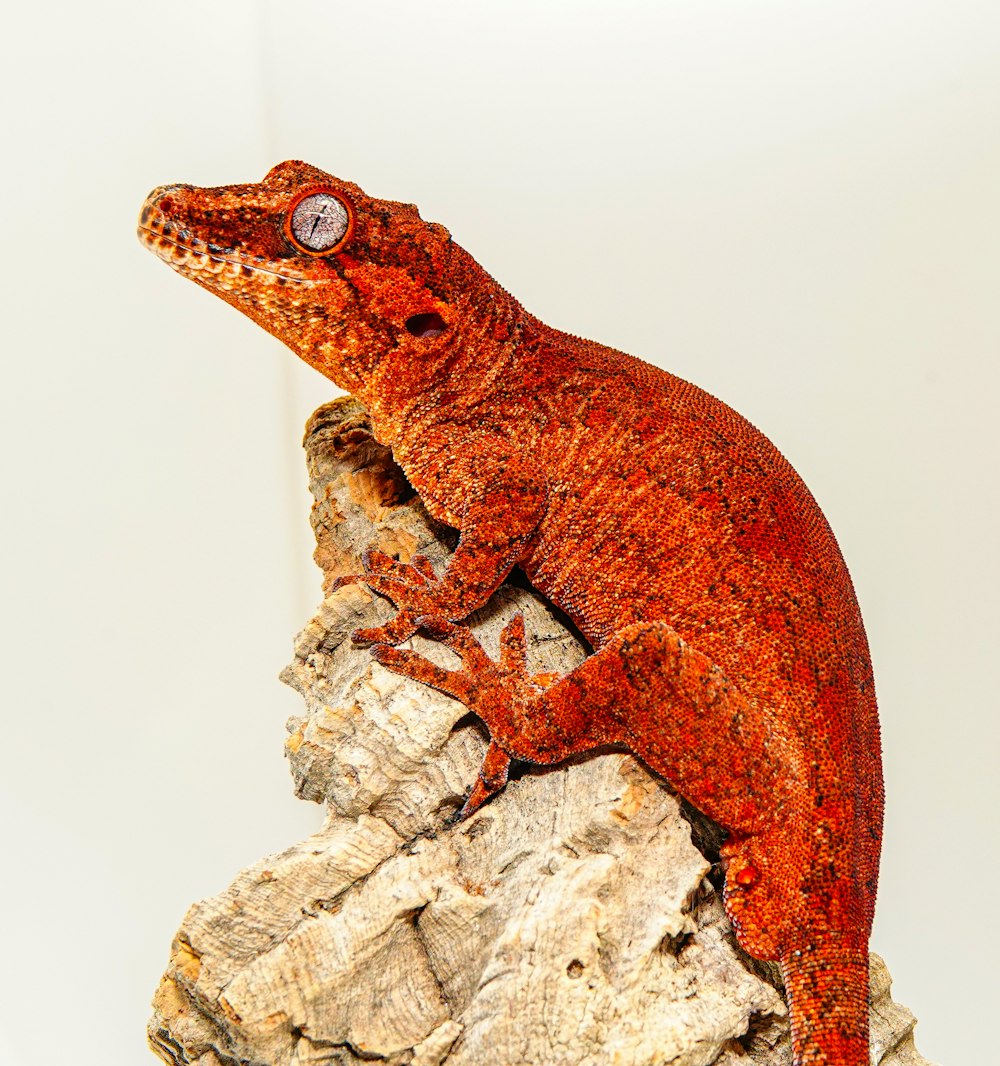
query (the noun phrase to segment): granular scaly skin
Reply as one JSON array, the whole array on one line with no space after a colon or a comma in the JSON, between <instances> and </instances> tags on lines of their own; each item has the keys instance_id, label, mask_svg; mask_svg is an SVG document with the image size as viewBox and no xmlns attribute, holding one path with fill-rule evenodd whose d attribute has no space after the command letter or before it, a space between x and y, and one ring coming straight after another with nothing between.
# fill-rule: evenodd
<instances>
[{"instance_id":1,"label":"granular scaly skin","mask_svg":"<svg viewBox=\"0 0 1000 1066\"><path fill-rule=\"evenodd\" d=\"M386 666L457 696L486 722L493 742L465 810L472 811L505 784L510 758L548 764L606 743L624 744L726 830L726 906L741 944L758 959L779 959L790 995L795 1063L859 1066L868 1062L867 947L876 890L883 798L876 703L867 642L851 581L830 527L803 482L769 441L737 413L693 385L625 354L549 328L526 311L436 224L423 222L414 206L372 199L355 186L298 161L276 166L261 183L202 189L180 184L156 189L141 210L139 237L167 263L240 309L370 409L377 437L388 445L433 515L462 531L457 550L443 576L418 557L407 565L370 552L364 580L399 610L387 626L354 634ZM595 652L565 678L532 677L526 672L523 627L517 620L505 631L500 662L490 660L460 621L486 601L515 564L581 628ZM461 668L448 672L397 646L420 627L458 652Z\"/></svg>"}]
</instances>

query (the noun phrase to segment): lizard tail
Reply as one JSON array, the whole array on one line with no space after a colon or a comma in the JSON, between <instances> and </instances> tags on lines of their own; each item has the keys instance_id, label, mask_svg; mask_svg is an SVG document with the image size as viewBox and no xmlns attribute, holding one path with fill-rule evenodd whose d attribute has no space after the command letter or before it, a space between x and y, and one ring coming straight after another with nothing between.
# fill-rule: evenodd
<instances>
[{"instance_id":1,"label":"lizard tail","mask_svg":"<svg viewBox=\"0 0 1000 1066\"><path fill-rule=\"evenodd\" d=\"M780 961L789 1003L795 1066L869 1066L869 1012L868 1007L869 967L867 946L831 938L800 946L781 955Z\"/></svg>"}]
</instances>

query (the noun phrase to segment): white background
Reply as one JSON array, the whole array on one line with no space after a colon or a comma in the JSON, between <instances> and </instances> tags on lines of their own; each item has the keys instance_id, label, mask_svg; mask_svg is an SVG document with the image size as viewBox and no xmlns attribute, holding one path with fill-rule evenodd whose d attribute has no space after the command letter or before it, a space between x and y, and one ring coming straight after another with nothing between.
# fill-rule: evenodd
<instances>
[{"instance_id":1,"label":"white background","mask_svg":"<svg viewBox=\"0 0 1000 1066\"><path fill-rule=\"evenodd\" d=\"M3 623L0 1061L6 1066L115 1066L153 1061L143 1042L148 1005L187 903L222 889L239 867L317 827L321 813L293 799L281 752L284 719L300 704L275 678L317 598L299 441L303 420L333 389L256 326L156 262L134 239L134 218L148 188L169 181L211 184L256 180L277 160L302 157L385 197L419 203L543 320L653 360L721 396L763 428L801 471L831 520L854 576L871 637L882 710L888 801L882 881L873 946L888 959L898 998L919 1015L918 1047L940 1063L980 1062L992 1022L997 866L998 463L996 400L1000 375L1000 9L994 0L779 0L632 2L148 3L39 3L6 16L2 49L2 463Z\"/></svg>"}]
</instances>

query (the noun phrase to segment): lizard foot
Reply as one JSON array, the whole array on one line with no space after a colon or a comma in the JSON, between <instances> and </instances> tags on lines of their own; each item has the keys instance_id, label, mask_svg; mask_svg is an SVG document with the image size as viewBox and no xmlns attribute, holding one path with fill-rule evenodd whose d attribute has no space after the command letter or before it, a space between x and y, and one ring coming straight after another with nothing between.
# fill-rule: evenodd
<instances>
[{"instance_id":1,"label":"lizard foot","mask_svg":"<svg viewBox=\"0 0 1000 1066\"><path fill-rule=\"evenodd\" d=\"M341 577L334 583L334 589L350 584L365 583L374 592L392 601L399 610L396 616L383 626L358 629L350 635L355 644L380 644L395 645L412 636L418 628L417 617L440 609L435 593L438 581L430 561L424 555L414 555L410 563L399 562L383 552L372 549L362 555L364 574Z\"/></svg>"},{"instance_id":2,"label":"lizard foot","mask_svg":"<svg viewBox=\"0 0 1000 1066\"><path fill-rule=\"evenodd\" d=\"M423 616L417 619L420 630L457 653L462 663L459 669L451 670L438 666L416 652L379 645L372 649L373 658L387 668L437 689L461 701L487 724L491 738L477 781L455 820L467 818L506 784L512 755L497 739L508 740L517 735L517 723L523 719L523 709L553 680L553 675L528 676L524 618L518 613L500 633L500 661L493 662L470 630L438 616Z\"/></svg>"}]
</instances>

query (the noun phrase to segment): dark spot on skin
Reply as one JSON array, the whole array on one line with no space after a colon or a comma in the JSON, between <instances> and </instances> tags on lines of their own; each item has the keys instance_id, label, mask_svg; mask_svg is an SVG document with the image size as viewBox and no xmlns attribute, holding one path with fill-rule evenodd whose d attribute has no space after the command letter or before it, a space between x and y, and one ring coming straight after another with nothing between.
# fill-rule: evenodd
<instances>
[{"instance_id":1,"label":"dark spot on skin","mask_svg":"<svg viewBox=\"0 0 1000 1066\"><path fill-rule=\"evenodd\" d=\"M448 327L440 315L435 312L429 313L423 313L412 316L406 320L405 327L413 336L423 338L431 338L439 335Z\"/></svg>"},{"instance_id":2,"label":"dark spot on skin","mask_svg":"<svg viewBox=\"0 0 1000 1066\"><path fill-rule=\"evenodd\" d=\"M144 206L142 210L140 220L143 225L148 221L149 214L149 210L148 206Z\"/></svg>"},{"instance_id":3,"label":"dark spot on skin","mask_svg":"<svg viewBox=\"0 0 1000 1066\"><path fill-rule=\"evenodd\" d=\"M580 960L574 959L567 965L567 974L570 978L575 979L579 978L584 973L584 965Z\"/></svg>"},{"instance_id":4,"label":"dark spot on skin","mask_svg":"<svg viewBox=\"0 0 1000 1066\"><path fill-rule=\"evenodd\" d=\"M251 268L245 265L241 265L241 274L246 277L252 276L253 272Z\"/></svg>"}]
</instances>

